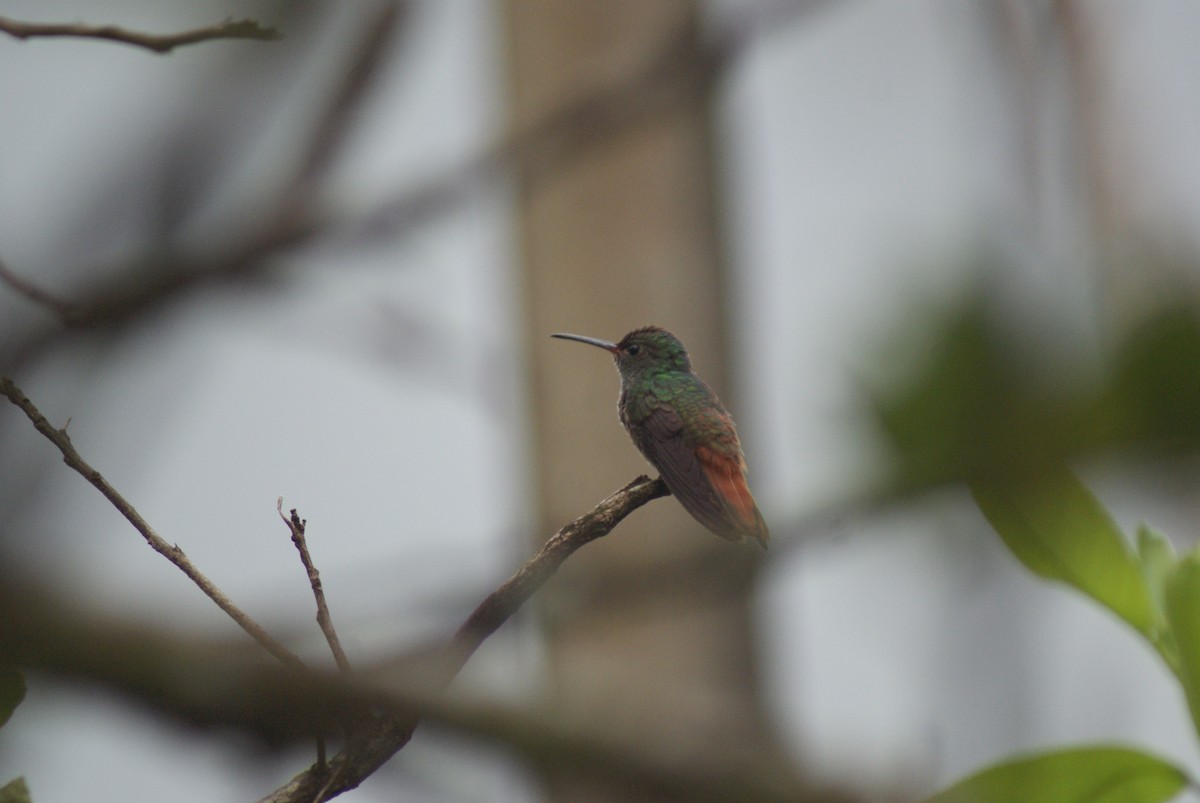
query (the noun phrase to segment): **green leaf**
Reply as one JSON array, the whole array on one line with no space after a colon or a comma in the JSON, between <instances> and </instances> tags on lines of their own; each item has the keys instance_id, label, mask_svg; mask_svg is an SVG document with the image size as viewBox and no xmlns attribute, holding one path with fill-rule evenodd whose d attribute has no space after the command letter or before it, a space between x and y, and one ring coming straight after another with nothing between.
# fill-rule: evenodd
<instances>
[{"instance_id":1,"label":"green leaf","mask_svg":"<svg viewBox=\"0 0 1200 803\"><path fill-rule=\"evenodd\" d=\"M1011 481L974 482L971 487L978 506L1015 556L1032 571L1042 577L1071 585L1106 606L1154 643L1156 631L1154 608L1148 586L1138 562L1131 552L1121 532L1103 507L1069 470L1059 468L1046 470Z\"/></svg>"},{"instance_id":2,"label":"green leaf","mask_svg":"<svg viewBox=\"0 0 1200 803\"><path fill-rule=\"evenodd\" d=\"M1172 543L1167 537L1143 524L1139 527L1137 535L1137 550L1140 563L1153 602L1159 612L1165 611L1165 586L1166 580L1176 561L1176 554Z\"/></svg>"},{"instance_id":3,"label":"green leaf","mask_svg":"<svg viewBox=\"0 0 1200 803\"><path fill-rule=\"evenodd\" d=\"M1167 761L1136 750L1109 746L1088 746L1018 757L982 770L927 799L926 803L1111 803L1157 803L1171 799L1188 783L1184 772Z\"/></svg>"},{"instance_id":4,"label":"green leaf","mask_svg":"<svg viewBox=\"0 0 1200 803\"><path fill-rule=\"evenodd\" d=\"M1200 553L1193 551L1175 564L1174 569L1167 578L1165 588L1165 607L1166 617L1178 649L1180 677L1195 727L1200 734Z\"/></svg>"},{"instance_id":5,"label":"green leaf","mask_svg":"<svg viewBox=\"0 0 1200 803\"><path fill-rule=\"evenodd\" d=\"M25 781L23 777L19 777L0 788L0 803L31 803L31 797Z\"/></svg>"},{"instance_id":6,"label":"green leaf","mask_svg":"<svg viewBox=\"0 0 1200 803\"><path fill-rule=\"evenodd\" d=\"M19 703L24 699L26 688L24 679L20 672L10 667L0 666L0 726L6 723Z\"/></svg>"},{"instance_id":7,"label":"green leaf","mask_svg":"<svg viewBox=\"0 0 1200 803\"><path fill-rule=\"evenodd\" d=\"M1178 675L1180 671L1178 651L1173 633L1166 620L1165 586L1168 577L1173 570L1176 562L1176 555L1173 545L1167 537L1143 524L1139 527L1137 535L1137 554L1154 609L1155 632L1152 641L1170 668Z\"/></svg>"}]
</instances>

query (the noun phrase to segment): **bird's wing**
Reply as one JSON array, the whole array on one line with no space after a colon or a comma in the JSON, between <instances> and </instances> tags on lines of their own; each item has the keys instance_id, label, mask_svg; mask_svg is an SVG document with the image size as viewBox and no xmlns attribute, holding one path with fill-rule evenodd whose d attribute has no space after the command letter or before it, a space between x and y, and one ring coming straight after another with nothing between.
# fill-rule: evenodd
<instances>
[{"instance_id":1,"label":"bird's wing","mask_svg":"<svg viewBox=\"0 0 1200 803\"><path fill-rule=\"evenodd\" d=\"M694 450L708 480L723 501L730 520L742 534L754 537L765 549L769 535L767 527L746 482L744 459L738 454L731 456L704 446L699 446Z\"/></svg>"},{"instance_id":2,"label":"bird's wing","mask_svg":"<svg viewBox=\"0 0 1200 803\"><path fill-rule=\"evenodd\" d=\"M664 481L672 493L689 513L714 533L730 540L740 540L744 535L730 519L727 506L710 478L710 472L695 450L685 442L682 420L675 411L664 405L656 408L631 433L639 450L660 472Z\"/></svg>"}]
</instances>

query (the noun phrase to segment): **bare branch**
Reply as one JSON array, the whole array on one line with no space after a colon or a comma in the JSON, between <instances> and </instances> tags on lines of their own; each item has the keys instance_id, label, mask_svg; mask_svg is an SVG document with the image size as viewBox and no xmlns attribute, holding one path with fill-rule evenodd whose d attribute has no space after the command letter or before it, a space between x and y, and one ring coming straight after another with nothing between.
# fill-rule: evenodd
<instances>
[{"instance_id":1,"label":"bare branch","mask_svg":"<svg viewBox=\"0 0 1200 803\"><path fill-rule=\"evenodd\" d=\"M170 544L155 532L137 510L91 466L77 452L65 430L56 429L8 377L0 377L0 394L6 397L26 414L39 432L58 448L66 464L82 476L94 487L127 519L153 549L174 564L247 633L265 649L283 663L296 668L305 667L301 659L267 633L265 629L239 608L210 580L202 574L178 546Z\"/></svg>"},{"instance_id":2,"label":"bare branch","mask_svg":"<svg viewBox=\"0 0 1200 803\"><path fill-rule=\"evenodd\" d=\"M351 667L332 622L319 574L309 552L306 541L306 521L300 518L295 508L291 509L289 517L284 515L282 508L284 498L278 497L277 509L281 518L289 528L292 540L298 551L308 577L315 599L317 610L316 619L328 643L340 671L347 674L351 671Z\"/></svg>"},{"instance_id":3,"label":"bare branch","mask_svg":"<svg viewBox=\"0 0 1200 803\"><path fill-rule=\"evenodd\" d=\"M308 240L316 231L312 220L298 213L286 220L278 220L255 233L248 242L201 257L172 253L144 259L119 275L106 280L76 300L69 300L50 308L59 320L52 327L31 331L24 337L9 339L0 349L0 371L14 372L54 345L67 339L76 331L115 330L190 292L221 284L265 282L272 264L269 257L282 254Z\"/></svg>"},{"instance_id":4,"label":"bare branch","mask_svg":"<svg viewBox=\"0 0 1200 803\"><path fill-rule=\"evenodd\" d=\"M342 148L356 113L373 82L388 46L406 21L409 2L390 2L365 22L361 38L349 62L342 72L340 84L326 101L324 109L315 116L313 128L308 134L307 144L302 150L303 156L294 176L291 191L284 194L281 200L285 204L294 197L307 194L311 185L326 172Z\"/></svg>"},{"instance_id":5,"label":"bare branch","mask_svg":"<svg viewBox=\"0 0 1200 803\"><path fill-rule=\"evenodd\" d=\"M458 630L447 646L434 683L435 687L448 685L479 646L520 608L557 570L572 553L584 545L608 534L631 512L653 500L670 494L662 480L640 476L589 511L561 529L507 581L481 603ZM355 788L408 742L420 721L420 713L392 713L372 722L365 729L353 735L346 747L329 761L328 768L311 767L265 798L260 803L309 803L324 789L324 799Z\"/></svg>"},{"instance_id":6,"label":"bare branch","mask_svg":"<svg viewBox=\"0 0 1200 803\"><path fill-rule=\"evenodd\" d=\"M609 533L633 510L669 492L661 481L640 477L559 531L512 577L484 600L454 635L438 665L434 686L435 691L450 683L477 648L525 603L575 550ZM306 669L300 658L272 638L266 631L232 603L180 550L160 537L124 497L78 454L65 431L56 429L9 378L0 378L0 395L4 395L27 415L37 430L60 450L66 463L99 490L143 536L149 545L180 569L266 650L293 669ZM365 730L355 733L347 746L323 767L320 762L266 799L275 801L312 801L318 794L333 796L354 788L408 742L420 720L422 707L407 706L370 721ZM303 522L296 517L288 525L303 530ZM189 707L192 717L199 714Z\"/></svg>"},{"instance_id":7,"label":"bare branch","mask_svg":"<svg viewBox=\"0 0 1200 803\"><path fill-rule=\"evenodd\" d=\"M515 574L481 603L460 627L446 648L447 664L445 681L449 683L479 646L520 608L557 570L572 553L589 542L608 534L621 520L638 507L670 493L661 479L651 480L645 476L640 476L598 505L593 510L562 528Z\"/></svg>"},{"instance_id":8,"label":"bare branch","mask_svg":"<svg viewBox=\"0 0 1200 803\"><path fill-rule=\"evenodd\" d=\"M82 297L53 308L69 329L92 329L123 324L188 293L219 283L262 280L277 257L322 237L354 240L393 236L416 227L452 208L466 196L511 171L531 182L558 171L596 146L670 111L680 96L673 82L692 79L691 91L710 92L728 65L748 49L762 32L782 28L790 16L825 4L817 1L770 0L741 22L718 31L698 50L683 31L652 49L630 74L596 82L586 91L448 171L414 187L408 187L369 212L340 215L309 206L312 186L339 152L351 114L362 101L390 34L403 19L402 6L388 5L373 18L325 109L315 117L314 129L294 175L264 227L240 247L200 257L179 253L149 256L154 273L131 269ZM0 350L0 370L12 371L70 333L57 329L36 332Z\"/></svg>"},{"instance_id":9,"label":"bare branch","mask_svg":"<svg viewBox=\"0 0 1200 803\"><path fill-rule=\"evenodd\" d=\"M71 304L10 270L7 265L0 261L0 279L17 293L31 301L46 308L61 318L65 319L70 315Z\"/></svg>"},{"instance_id":10,"label":"bare branch","mask_svg":"<svg viewBox=\"0 0 1200 803\"><path fill-rule=\"evenodd\" d=\"M178 250L148 255L74 300L58 300L9 271L0 277L16 291L53 311L63 326L41 329L7 344L0 352L0 370L14 371L57 342L70 336L71 330L93 330L120 326L184 295L216 284L264 281L273 265L272 259L304 244L329 225L310 206L313 186L332 162L345 139L345 133L375 74L375 68L403 17L403 4L389 4L371 18L337 88L327 100L325 110L316 115L308 144L295 166L294 174L261 225L243 241L199 256ZM96 270L102 276L112 271Z\"/></svg>"},{"instance_id":11,"label":"bare branch","mask_svg":"<svg viewBox=\"0 0 1200 803\"><path fill-rule=\"evenodd\" d=\"M166 54L178 47L214 40L247 40L270 41L282 38L277 30L249 19L238 20L228 19L219 24L172 34L151 34L139 32L112 25L96 26L74 23L61 24L53 23L27 23L0 16L0 31L22 40L33 38L65 37L107 40L147 49L159 54Z\"/></svg>"}]
</instances>

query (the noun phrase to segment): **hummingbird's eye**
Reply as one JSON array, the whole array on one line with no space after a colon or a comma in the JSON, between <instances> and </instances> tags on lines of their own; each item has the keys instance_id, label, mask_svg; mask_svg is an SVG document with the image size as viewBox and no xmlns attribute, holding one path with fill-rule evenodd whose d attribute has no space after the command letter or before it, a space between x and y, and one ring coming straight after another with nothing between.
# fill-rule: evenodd
<instances>
[{"instance_id":1,"label":"hummingbird's eye","mask_svg":"<svg viewBox=\"0 0 1200 803\"><path fill-rule=\"evenodd\" d=\"M626 349L627 354L631 356L635 356L640 353L641 347L637 344L630 344Z\"/></svg>"}]
</instances>

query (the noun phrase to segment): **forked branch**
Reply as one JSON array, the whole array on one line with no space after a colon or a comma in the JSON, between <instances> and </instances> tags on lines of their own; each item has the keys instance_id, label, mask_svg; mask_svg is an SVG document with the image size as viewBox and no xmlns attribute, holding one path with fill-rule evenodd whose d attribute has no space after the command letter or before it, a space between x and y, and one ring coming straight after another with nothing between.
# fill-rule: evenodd
<instances>
[{"instance_id":1,"label":"forked branch","mask_svg":"<svg viewBox=\"0 0 1200 803\"><path fill-rule=\"evenodd\" d=\"M36 429L60 451L66 464L78 473L110 501L115 508L130 522L152 548L176 566L248 634L272 655L287 665L299 668L306 666L300 658L275 639L260 625L231 601L217 586L198 569L178 546L171 544L161 537L129 502L98 471L85 461L75 448L65 430L54 427L37 408L9 378L3 376L0 380L0 394L6 397L26 414Z\"/></svg>"},{"instance_id":2,"label":"forked branch","mask_svg":"<svg viewBox=\"0 0 1200 803\"><path fill-rule=\"evenodd\" d=\"M662 480L641 476L603 501L590 511L562 528L508 580L488 596L459 628L445 649L443 662L436 668L440 675L434 679L435 687L448 685L479 646L520 608L557 570L572 553L584 545L608 534L631 512L655 499L670 494ZM420 716L410 713L392 713L375 720L352 737L345 748L330 760L327 767L313 765L259 803L310 803L315 799L326 800L356 787L406 744L420 721Z\"/></svg>"}]
</instances>

